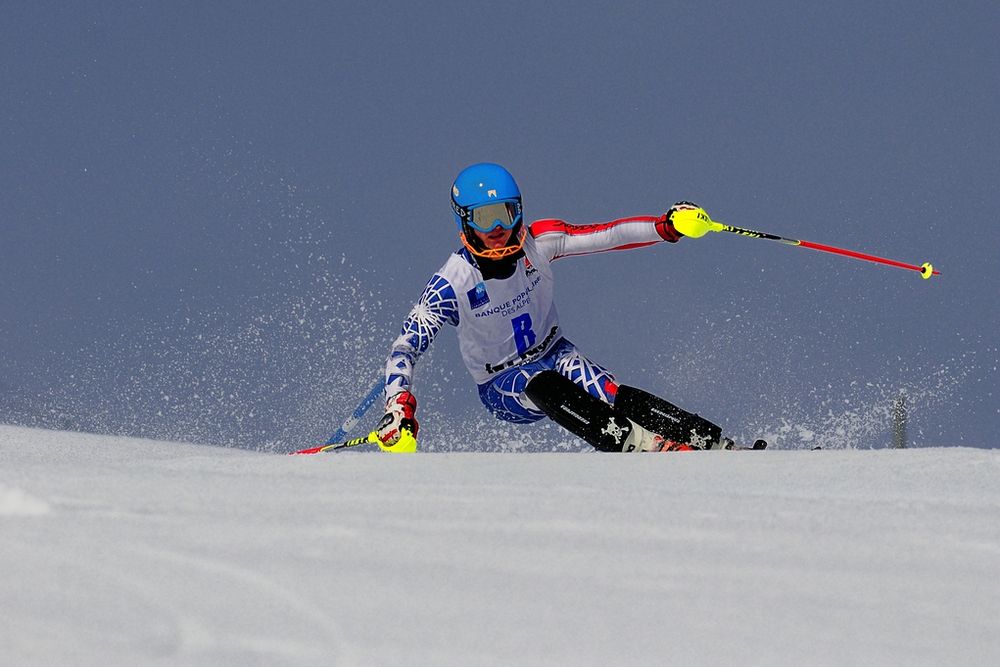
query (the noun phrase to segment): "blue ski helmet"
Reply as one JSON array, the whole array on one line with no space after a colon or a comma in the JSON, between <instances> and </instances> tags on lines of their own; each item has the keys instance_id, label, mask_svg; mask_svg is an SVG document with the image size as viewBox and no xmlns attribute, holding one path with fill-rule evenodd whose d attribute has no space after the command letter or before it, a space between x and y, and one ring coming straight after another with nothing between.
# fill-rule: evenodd
<instances>
[{"instance_id":1,"label":"blue ski helmet","mask_svg":"<svg viewBox=\"0 0 1000 667\"><path fill-rule=\"evenodd\" d=\"M461 171L456 178L452 188L451 199L457 225L462 232L466 231L464 226L473 223L473 211L478 207L501 203L513 204L511 218L508 222L511 227L521 220L521 193L512 175L501 165L493 163L476 163Z\"/></svg>"}]
</instances>

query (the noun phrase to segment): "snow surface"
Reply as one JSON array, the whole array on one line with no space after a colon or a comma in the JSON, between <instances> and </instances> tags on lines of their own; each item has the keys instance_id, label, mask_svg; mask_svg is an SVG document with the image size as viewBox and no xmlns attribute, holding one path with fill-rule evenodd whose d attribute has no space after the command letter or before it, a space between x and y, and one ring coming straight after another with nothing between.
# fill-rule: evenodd
<instances>
[{"instance_id":1,"label":"snow surface","mask_svg":"<svg viewBox=\"0 0 1000 667\"><path fill-rule=\"evenodd\" d=\"M397 456L354 451L295 457L224 448L0 426L0 665L208 665L815 664L1000 665L1000 451L971 449L716 452L648 455L554 454L424 454Z\"/></svg>"}]
</instances>

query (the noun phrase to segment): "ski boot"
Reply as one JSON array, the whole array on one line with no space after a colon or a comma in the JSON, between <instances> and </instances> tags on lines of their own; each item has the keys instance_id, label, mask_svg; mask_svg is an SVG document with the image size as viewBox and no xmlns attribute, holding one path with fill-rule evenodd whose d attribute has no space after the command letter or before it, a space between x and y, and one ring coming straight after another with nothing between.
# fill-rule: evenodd
<instances>
[{"instance_id":1,"label":"ski boot","mask_svg":"<svg viewBox=\"0 0 1000 667\"><path fill-rule=\"evenodd\" d=\"M622 449L623 452L660 452L693 451L697 448L688 444L667 439L646 429L629 419L631 428Z\"/></svg>"}]
</instances>

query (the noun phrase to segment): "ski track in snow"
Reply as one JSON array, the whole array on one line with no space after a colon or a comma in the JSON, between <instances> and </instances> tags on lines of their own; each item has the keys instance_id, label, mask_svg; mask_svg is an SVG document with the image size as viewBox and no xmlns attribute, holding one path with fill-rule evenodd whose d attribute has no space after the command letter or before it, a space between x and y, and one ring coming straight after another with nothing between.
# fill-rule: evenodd
<instances>
[{"instance_id":1,"label":"ski track in snow","mask_svg":"<svg viewBox=\"0 0 1000 667\"><path fill-rule=\"evenodd\" d=\"M1000 664L1000 451L971 449L718 452L655 455L505 454L429 454L401 457L353 451L309 457L290 457L231 449L0 426L0 664L364 665L369 664L832 664Z\"/></svg>"}]
</instances>

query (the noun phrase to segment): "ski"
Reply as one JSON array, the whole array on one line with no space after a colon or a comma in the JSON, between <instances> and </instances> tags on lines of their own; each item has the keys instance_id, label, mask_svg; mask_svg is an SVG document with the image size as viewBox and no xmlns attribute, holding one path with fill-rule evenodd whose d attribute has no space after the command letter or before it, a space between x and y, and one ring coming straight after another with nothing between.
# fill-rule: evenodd
<instances>
[{"instance_id":1,"label":"ski","mask_svg":"<svg viewBox=\"0 0 1000 667\"><path fill-rule=\"evenodd\" d=\"M750 446L742 446L734 444L730 447L726 447L724 449L750 451L758 451L765 450L767 446L767 442L762 439L758 439Z\"/></svg>"},{"instance_id":2,"label":"ski","mask_svg":"<svg viewBox=\"0 0 1000 667\"><path fill-rule=\"evenodd\" d=\"M724 450L749 451L758 451L766 449L767 445L766 441L762 439L758 439L750 446L739 445L729 438L723 437L721 440L705 449L715 450L719 449Z\"/></svg>"}]
</instances>

